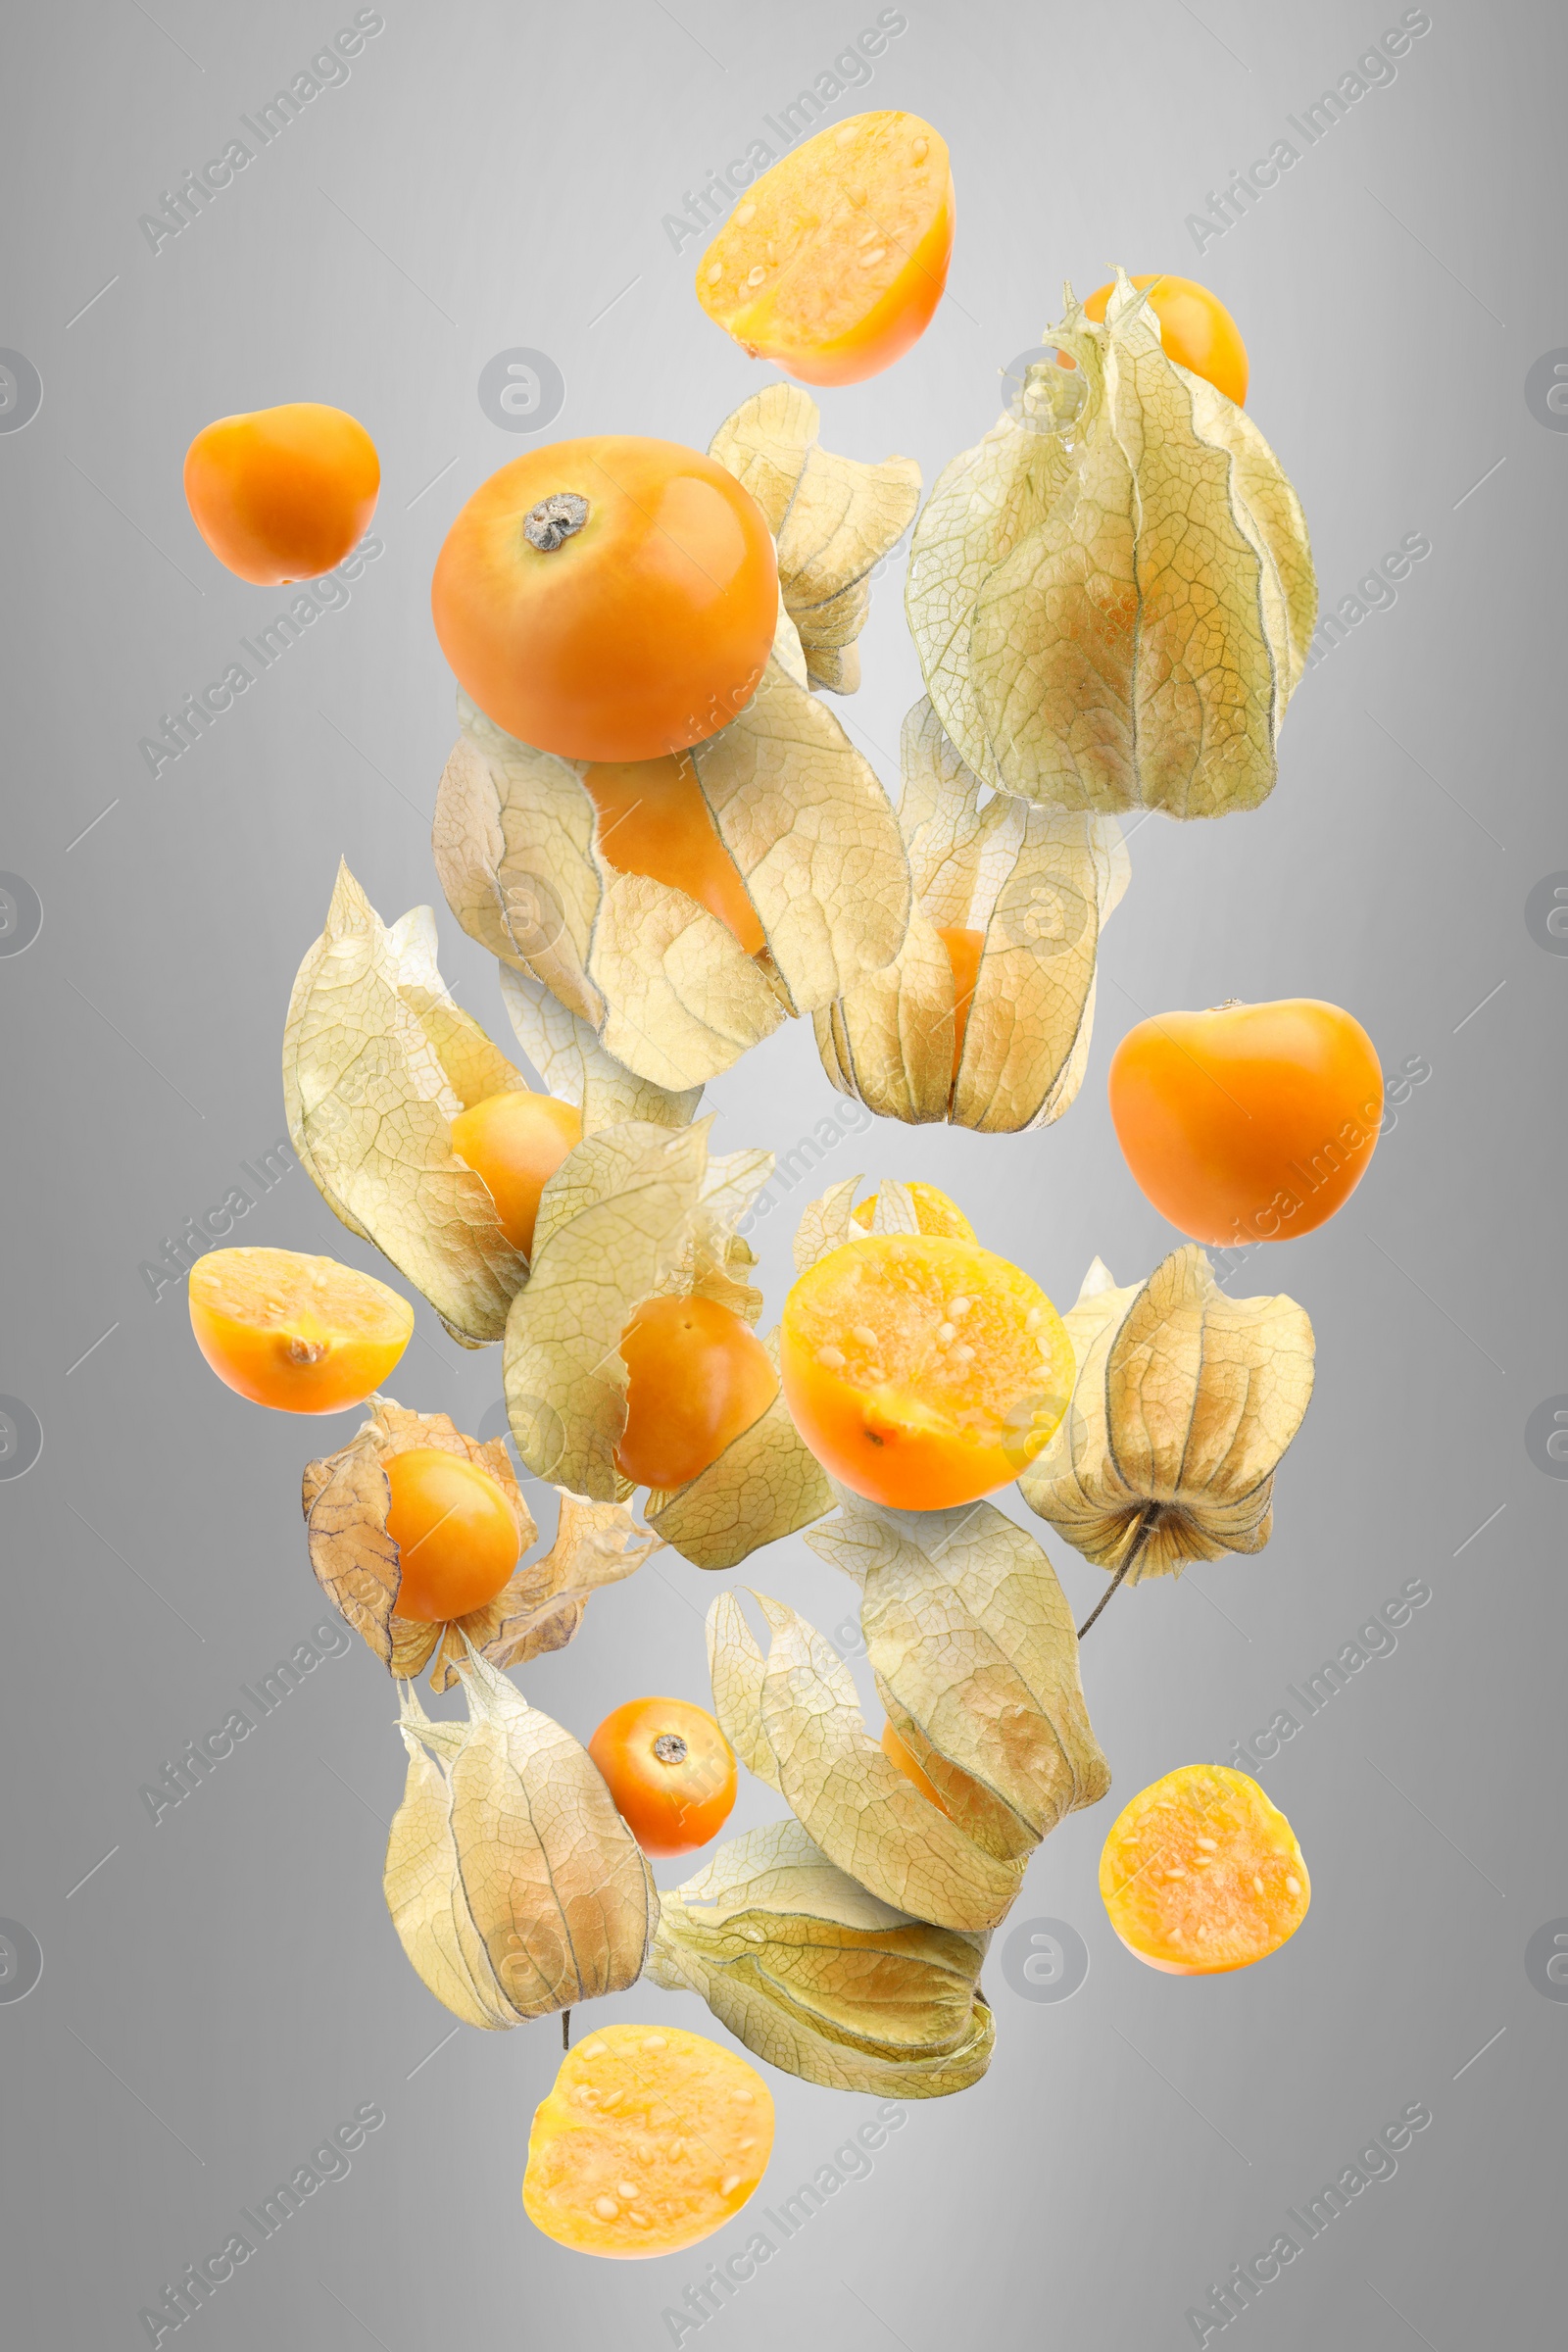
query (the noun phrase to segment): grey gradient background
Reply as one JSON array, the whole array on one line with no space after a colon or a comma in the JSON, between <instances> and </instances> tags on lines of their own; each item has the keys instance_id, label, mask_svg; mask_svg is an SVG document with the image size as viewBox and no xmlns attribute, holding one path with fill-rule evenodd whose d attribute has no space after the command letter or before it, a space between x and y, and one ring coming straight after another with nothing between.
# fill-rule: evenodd
<instances>
[{"instance_id":1,"label":"grey gradient background","mask_svg":"<svg viewBox=\"0 0 1568 2352\"><path fill-rule=\"evenodd\" d=\"M1252 413L1301 491L1328 604L1412 531L1433 553L1303 683L1268 806L1215 825L1138 824L1130 893L1105 936L1095 1050L1079 1102L1056 1128L1015 1140L879 1124L829 1167L932 1177L1064 1303L1096 1251L1128 1280L1173 1243L1121 1165L1103 1102L1107 1055L1144 1009L1305 992L1353 1006L1385 1058L1429 1062L1348 1210L1316 1236L1258 1255L1229 1287L1290 1290L1317 1327L1319 1391L1282 1475L1268 1550L1119 1597L1085 1647L1086 1687L1115 1790L1046 1842L1015 1916L1073 1922L1092 1955L1087 1984L1059 2006L1021 1999L993 1960L997 2061L970 2093L923 2106L700 2335L704 2345L1177 2347L1187 2311L1411 2101L1434 2122L1232 2328L1259 2352L1540 2343L1559 2331L1568 2009L1526 1979L1526 1941L1568 1911L1561 1724L1565 1486L1526 1454L1528 1415L1568 1387L1560 1198L1563 961L1526 929L1528 892L1568 863L1561 769L1563 438L1526 406L1526 371L1568 340L1561 262L1564 21L1547 7L1442 1L1400 66L1200 260L1183 223L1401 12L1147 0L1083 9L911 3L869 82L829 111L902 105L934 118L952 143L960 222L949 299L915 353L875 382L822 396L832 445L938 468L993 420L998 369L1116 262L1205 278L1245 324ZM661 220L876 17L830 0L770 12L691 0L553 7L387 0L385 31L183 234L153 255L136 221L354 16L326 1L63 5L12 20L1 163L9 250L0 332L42 375L41 412L0 444L8 705L0 862L39 894L42 932L0 965L6 1217L0 1380L43 1424L42 1458L0 1491L6 1661L0 1742L0 1910L39 1939L42 1981L0 2012L4 2340L110 2352L148 2340L136 2317L363 2102L386 2125L179 2332L209 2352L667 2344L663 2311L748 2230L656 2264L596 2264L537 2236L517 2203L529 2119L560 2056L553 2021L493 2037L452 2025L404 1961L379 1894L384 1832L405 1769L388 1683L361 1647L325 1662L157 1828L137 1791L323 1617L300 1536L299 1468L354 1423L303 1424L245 1407L198 1360L177 1286L153 1302L137 1268L282 1132L277 1048L289 985L345 854L386 918L437 896L426 836L453 703L426 612L430 565L458 504L519 447L477 405L479 371L512 345L550 353L567 387L555 434L633 429L699 443L763 376L702 317ZM1260 1775L1298 1832L1315 1884L1307 1924L1266 1966L1208 1982L1156 1976L1115 1943L1096 1894L1096 1860L1116 1805L1175 1763L1226 1753L1409 1578L1432 1601ZM181 454L211 416L300 397L361 416L382 452L381 560L179 762L149 778L136 743L284 602L220 570L184 510ZM576 1646L522 1673L528 1694L584 1739L613 1702L646 1689L705 1696L700 1616L713 1584L670 1557L597 1600ZM718 1145L789 1148L835 1101L800 1028L711 1088ZM900 716L919 689L892 564L863 643L866 687L835 710L890 781ZM499 1356L461 1354L424 1307L395 1392L472 1426L500 1394ZM842 2145L870 2104L780 2079L771 2205ZM234 1234L380 1267L293 1171ZM746 1572L831 1630L852 1618L853 1589L793 1541ZM439 907L445 970L465 1004L505 1039L494 967ZM644 1987L595 2013L707 2023L699 2003ZM786 1287L793 1204L758 1229L771 1310ZM1068 1593L1087 1609L1102 1580L1053 1541ZM777 1809L753 1786L736 1826Z\"/></svg>"}]
</instances>

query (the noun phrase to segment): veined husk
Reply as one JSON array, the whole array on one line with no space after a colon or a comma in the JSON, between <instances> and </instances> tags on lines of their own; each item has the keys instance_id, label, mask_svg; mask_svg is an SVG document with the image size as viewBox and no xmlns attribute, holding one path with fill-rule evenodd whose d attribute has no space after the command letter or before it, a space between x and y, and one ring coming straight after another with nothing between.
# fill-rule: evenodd
<instances>
[{"instance_id":1,"label":"veined husk","mask_svg":"<svg viewBox=\"0 0 1568 2352\"><path fill-rule=\"evenodd\" d=\"M1313 1384L1314 1338L1306 1312L1287 1296L1233 1299L1217 1288L1204 1251L1190 1243L1170 1254L1144 1283L1119 1288L1097 1257L1064 1323L1079 1362L1073 1399L1053 1441L1019 1476L1024 1500L1089 1560L1111 1571L1126 1567L1126 1582L1180 1572L1190 1562L1262 1550L1271 1533L1273 1473L1306 1412Z\"/></svg>"},{"instance_id":2,"label":"veined husk","mask_svg":"<svg viewBox=\"0 0 1568 2352\"><path fill-rule=\"evenodd\" d=\"M429 1989L464 2023L498 2031L630 1985L642 1972L660 1908L649 1867L587 1752L482 1658L472 1653L457 1667L470 1710L467 1722L431 1721L407 1684L402 1692L399 1728L410 1758L405 1796L392 1825L383 1880L388 1906L409 1959Z\"/></svg>"},{"instance_id":3,"label":"veined husk","mask_svg":"<svg viewBox=\"0 0 1568 2352\"><path fill-rule=\"evenodd\" d=\"M1092 323L1066 288L1066 317L1043 338L1073 358L1076 373L1048 361L1028 370L1021 420L1006 416L941 475L913 534L906 607L932 705L959 755L984 782L1048 807L1111 811L1146 805L1185 818L1255 807L1275 784L1277 736L1315 624L1316 587L1304 519L1294 490L1256 426L1223 393L1164 356L1156 315L1119 270L1103 324Z\"/></svg>"},{"instance_id":4,"label":"veined husk","mask_svg":"<svg viewBox=\"0 0 1568 2352\"><path fill-rule=\"evenodd\" d=\"M624 1069L673 1095L702 1087L792 1015L811 1013L898 953L909 918L909 873L896 815L876 774L789 662L799 660L799 644L771 658L756 695L736 718L688 754L715 829L734 863L765 937L765 953L754 957L710 910L675 886L613 867L603 853L596 808L582 779L589 763L559 759L508 736L460 694L460 736L441 778L433 829L434 861L449 904L466 930L507 964L552 993ZM781 640L794 637L787 615L781 617Z\"/></svg>"},{"instance_id":5,"label":"veined husk","mask_svg":"<svg viewBox=\"0 0 1568 2352\"><path fill-rule=\"evenodd\" d=\"M931 1926L880 1901L834 1865L794 1819L755 1829L722 1844L710 1863L662 1903L647 1975L664 1988L696 1990L722 2024L754 2054L791 2074L826 2086L899 2099L939 2096L966 2088L986 2071L995 2037L992 2016L977 1987L987 1937Z\"/></svg>"},{"instance_id":6,"label":"veined husk","mask_svg":"<svg viewBox=\"0 0 1568 2352\"><path fill-rule=\"evenodd\" d=\"M760 505L775 536L782 602L799 635L810 685L841 693L853 693L860 683L857 640L869 609L870 575L906 530L919 505L920 472L914 461L895 456L874 465L836 456L819 446L817 405L801 386L780 382L769 385L743 404L716 433L708 453L736 476Z\"/></svg>"},{"instance_id":7,"label":"veined husk","mask_svg":"<svg viewBox=\"0 0 1568 2352\"><path fill-rule=\"evenodd\" d=\"M909 858L914 900L905 944L895 959L813 1016L822 1066L834 1085L879 1114L914 1123L944 1119L985 1132L1013 1132L1050 1124L1070 1105L1082 1081L1090 1048L1100 930L1124 892L1131 868L1116 818L1080 810L1050 810L993 792L981 807L982 783L947 738L928 698L907 712L903 728L901 822ZM973 929L985 935L957 1070L954 1072L956 993L953 967L940 929Z\"/></svg>"},{"instance_id":8,"label":"veined husk","mask_svg":"<svg viewBox=\"0 0 1568 2352\"><path fill-rule=\"evenodd\" d=\"M618 1348L624 1329L645 1299L704 1295L756 1325L762 1296L747 1279L755 1254L734 1227L772 1171L772 1154L756 1151L709 1157L709 1120L673 1131L647 1121L627 1120L585 1139L544 1187L536 1226L531 1277L507 1321L505 1386L513 1437L530 1471L608 1503L635 1491L615 1468L614 1455L625 1427L626 1368ZM677 1490L650 1494L645 1514L660 1538L699 1567L726 1567L831 1508L825 1477L796 1433L782 1395L700 1475Z\"/></svg>"},{"instance_id":9,"label":"veined husk","mask_svg":"<svg viewBox=\"0 0 1568 2352\"><path fill-rule=\"evenodd\" d=\"M549 1551L531 1562L525 1557L538 1533L502 1440L483 1442L459 1432L448 1416L406 1410L388 1397L370 1399L370 1417L338 1452L306 1465L303 1497L311 1564L335 1608L398 1679L413 1680L435 1657L430 1687L438 1692L452 1687L463 1659L473 1651L498 1668L514 1666L571 1642L592 1592L631 1575L660 1544L618 1502L595 1502L562 1489L557 1535ZM386 1525L390 1496L384 1465L398 1454L424 1447L446 1451L486 1471L501 1488L518 1528L520 1562L507 1586L489 1603L447 1623L402 1618L396 1607L401 1576L398 1547Z\"/></svg>"}]
</instances>

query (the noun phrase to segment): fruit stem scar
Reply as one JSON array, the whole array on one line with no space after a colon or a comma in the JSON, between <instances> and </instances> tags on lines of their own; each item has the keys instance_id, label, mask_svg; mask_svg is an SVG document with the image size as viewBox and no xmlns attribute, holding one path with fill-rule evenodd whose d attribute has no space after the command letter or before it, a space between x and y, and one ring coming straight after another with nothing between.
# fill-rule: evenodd
<instances>
[{"instance_id":1,"label":"fruit stem scar","mask_svg":"<svg viewBox=\"0 0 1568 2352\"><path fill-rule=\"evenodd\" d=\"M581 530L589 516L589 502L576 492L555 493L540 502L526 514L522 525L524 536L537 551L554 553L568 538Z\"/></svg>"},{"instance_id":2,"label":"fruit stem scar","mask_svg":"<svg viewBox=\"0 0 1568 2352\"><path fill-rule=\"evenodd\" d=\"M685 1760L688 1752L687 1742L679 1734L664 1733L658 1736L652 1743L652 1752L657 1759L667 1765L679 1764Z\"/></svg>"},{"instance_id":3,"label":"fruit stem scar","mask_svg":"<svg viewBox=\"0 0 1568 2352\"><path fill-rule=\"evenodd\" d=\"M321 1360L328 1353L328 1343L321 1341L313 1341L295 1335L289 1341L287 1352L289 1362L304 1365L313 1364Z\"/></svg>"}]
</instances>

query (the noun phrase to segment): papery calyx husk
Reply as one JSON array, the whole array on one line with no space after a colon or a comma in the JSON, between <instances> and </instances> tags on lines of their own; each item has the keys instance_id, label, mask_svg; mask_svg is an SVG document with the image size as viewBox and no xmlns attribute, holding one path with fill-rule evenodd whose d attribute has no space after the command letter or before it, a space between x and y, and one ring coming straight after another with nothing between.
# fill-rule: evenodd
<instances>
[{"instance_id":1,"label":"papery calyx husk","mask_svg":"<svg viewBox=\"0 0 1568 2352\"><path fill-rule=\"evenodd\" d=\"M908 920L909 872L894 810L875 773L833 717L776 652L753 699L731 722L685 755L718 837L736 868L764 937L764 952L754 957L719 918L676 886L610 863L582 763L563 760L509 737L460 695L461 733L441 779L432 836L436 866L449 904L465 929L504 962L552 993L621 1067L670 1096L701 1088L792 1015L811 1013L898 953ZM786 615L780 638L794 637Z\"/></svg>"},{"instance_id":2,"label":"papery calyx husk","mask_svg":"<svg viewBox=\"0 0 1568 2352\"><path fill-rule=\"evenodd\" d=\"M458 1666L470 1712L466 1722L432 1721L405 1685L399 1726L410 1760L405 1795L392 1824L383 1878L388 1906L409 1959L429 1989L462 2021L497 2031L630 1985L642 1972L659 1915L650 1868L587 1752L556 1723L528 1705L513 1684L475 1654Z\"/></svg>"},{"instance_id":3,"label":"papery calyx husk","mask_svg":"<svg viewBox=\"0 0 1568 2352\"><path fill-rule=\"evenodd\" d=\"M511 1298L527 1277L528 1260L507 1240L489 1188L451 1150L451 1123L459 1112L495 1094L526 1087L523 1076L450 997L437 968L434 919L429 907L416 907L388 929L345 864L340 864L323 932L302 961L291 996L283 1043L283 1084L290 1140L303 1165L331 1209L350 1230L371 1243L425 1296L459 1343L478 1348L501 1338Z\"/></svg>"},{"instance_id":4,"label":"papery calyx husk","mask_svg":"<svg viewBox=\"0 0 1568 2352\"><path fill-rule=\"evenodd\" d=\"M877 1113L912 1123L945 1120L986 1132L1011 1132L1048 1125L1071 1105L1083 1079L1091 1040L1100 931L1123 894L1131 870L1119 824L1112 815L1039 808L986 789L945 735L929 699L922 698L905 717L902 748L904 790L900 810L915 893L908 929L899 956L813 1017L819 1054L831 1082ZM942 931L978 931L984 938L955 1072L956 999L954 967Z\"/></svg>"},{"instance_id":5,"label":"papery calyx husk","mask_svg":"<svg viewBox=\"0 0 1568 2352\"><path fill-rule=\"evenodd\" d=\"M825 2086L902 2099L944 2095L967 2087L986 2071L994 2040L992 2016L977 1987L987 1937L929 1925L878 1899L829 1860L798 1822L791 1819L753 1830L722 1844L710 1861L674 1893L664 1895L647 1974L665 1988L696 1990L722 2024L753 2053L783 2070Z\"/></svg>"},{"instance_id":6,"label":"papery calyx husk","mask_svg":"<svg viewBox=\"0 0 1568 2352\"><path fill-rule=\"evenodd\" d=\"M1190 1244L1169 1254L1145 1282L1118 1288L1099 1258L1091 1267L1075 1305L1063 1318L1079 1363L1073 1398L1055 1436L1018 1480L1026 1502L1090 1561L1136 1582L1180 1571L1191 1562L1262 1550L1271 1534L1273 1474L1307 1411L1313 1381L1314 1342L1309 1318L1297 1302L1285 1296L1233 1299L1218 1288L1203 1250Z\"/></svg>"},{"instance_id":7,"label":"papery calyx husk","mask_svg":"<svg viewBox=\"0 0 1568 2352\"><path fill-rule=\"evenodd\" d=\"M421 1447L445 1451L485 1471L501 1489L517 1526L520 1555L525 1555L538 1534L502 1440L480 1441L458 1431L448 1416L406 1410L387 1397L371 1398L370 1417L342 1449L307 1465L302 1490L312 1566L332 1604L396 1677L411 1681L434 1658L431 1688L439 1692L451 1687L465 1658L475 1652L496 1668L512 1666L566 1644L578 1631L589 1594L635 1572L660 1543L617 1502L595 1502L562 1490L557 1535L547 1553L531 1561L523 1556L507 1586L490 1601L447 1624L407 1618L397 1612L401 1570L397 1544L386 1527L390 1496L385 1465L396 1455Z\"/></svg>"},{"instance_id":8,"label":"papery calyx husk","mask_svg":"<svg viewBox=\"0 0 1568 2352\"><path fill-rule=\"evenodd\" d=\"M755 1325L762 1298L748 1278L755 1254L735 1228L772 1170L771 1154L755 1151L710 1157L708 1120L677 1130L629 1119L588 1136L544 1187L536 1225L532 1275L506 1329L505 1381L510 1422L520 1455L533 1472L602 1501L619 1501L635 1490L614 1465L626 1419L626 1370L619 1340L640 1306L652 1298L704 1296ZM677 1490L650 1494L646 1515L661 1539L700 1567L723 1567L821 1515L832 1503L822 1472L798 1437L781 1396L700 1475Z\"/></svg>"},{"instance_id":9,"label":"papery calyx husk","mask_svg":"<svg viewBox=\"0 0 1568 2352\"><path fill-rule=\"evenodd\" d=\"M895 456L873 465L824 451L818 440L819 413L815 402L798 385L774 382L748 400L720 427L708 453L738 477L761 509L775 537L783 605L798 631L810 683L840 693L855 692L860 680L857 640L869 609L870 575L903 536L919 506L920 472L914 461Z\"/></svg>"},{"instance_id":10,"label":"papery calyx husk","mask_svg":"<svg viewBox=\"0 0 1568 2352\"><path fill-rule=\"evenodd\" d=\"M906 605L928 692L945 731L982 781L1048 807L1108 810L1147 806L1186 818L1257 806L1275 783L1277 736L1315 624L1316 589L1306 529L1295 492L1255 424L1220 391L1165 356L1154 312L1119 270L1103 324L1089 321L1068 288L1066 317L1044 337L1075 362L1075 375L1049 360L1030 368L1018 418L1008 416L945 470L922 514L911 546Z\"/></svg>"}]
</instances>

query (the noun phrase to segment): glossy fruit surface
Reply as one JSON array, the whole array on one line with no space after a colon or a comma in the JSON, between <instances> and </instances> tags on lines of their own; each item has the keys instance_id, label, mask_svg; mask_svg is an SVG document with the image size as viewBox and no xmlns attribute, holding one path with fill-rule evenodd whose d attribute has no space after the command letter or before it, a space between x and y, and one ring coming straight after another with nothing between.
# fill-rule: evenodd
<instances>
[{"instance_id":1,"label":"glossy fruit surface","mask_svg":"<svg viewBox=\"0 0 1568 2352\"><path fill-rule=\"evenodd\" d=\"M897 1732L891 1722L885 1722L880 1738L880 1745L887 1756L928 1801L951 1818L951 1810L932 1783L908 1745Z\"/></svg>"},{"instance_id":2,"label":"glossy fruit surface","mask_svg":"<svg viewBox=\"0 0 1568 2352\"><path fill-rule=\"evenodd\" d=\"M1049 1440L1067 1405L1075 1367L1071 1346L1051 1299L1022 1271L970 1241L898 1234L866 1237L834 1250L800 1276L785 1301L780 1373L799 1435L830 1474L865 1497L897 1507L934 1510L975 1500L1012 1480Z\"/></svg>"},{"instance_id":3,"label":"glossy fruit surface","mask_svg":"<svg viewBox=\"0 0 1568 2352\"><path fill-rule=\"evenodd\" d=\"M254 584L280 584L321 576L343 561L367 532L375 510L380 480L379 461L371 438L354 417L333 407L307 401L220 418L205 427L192 442L184 460L184 488L192 516L211 550L228 569Z\"/></svg>"},{"instance_id":4,"label":"glossy fruit surface","mask_svg":"<svg viewBox=\"0 0 1568 2352\"><path fill-rule=\"evenodd\" d=\"M955 200L946 143L930 124L907 113L884 111L857 117L821 131L786 156L751 186L704 256L695 281L702 306L743 347L808 384L839 385L859 381L885 369L923 333L945 290L954 235Z\"/></svg>"},{"instance_id":5,"label":"glossy fruit surface","mask_svg":"<svg viewBox=\"0 0 1568 2352\"><path fill-rule=\"evenodd\" d=\"M1238 406L1245 405L1249 381L1248 354L1238 326L1226 308L1211 291L1184 276L1168 274L1132 276L1131 283L1138 292L1152 287L1151 306L1159 319L1161 342L1168 358L1212 383ZM1102 321L1114 283L1106 283L1090 296L1084 307L1088 318Z\"/></svg>"},{"instance_id":6,"label":"glossy fruit surface","mask_svg":"<svg viewBox=\"0 0 1568 2352\"><path fill-rule=\"evenodd\" d=\"M573 2250L608 2257L631 2258L678 2252L710 2236L744 2206L765 2173L775 2132L773 2102L761 2075L737 2054L677 2026L603 2026L571 2048L532 2122L522 2198L528 2217L542 2232Z\"/></svg>"},{"instance_id":7,"label":"glossy fruit surface","mask_svg":"<svg viewBox=\"0 0 1568 2352\"><path fill-rule=\"evenodd\" d=\"M563 441L525 454L494 473L469 499L451 528L435 567L431 604L437 636L459 682L494 722L528 745L573 760L619 762L656 759L710 737L751 701L763 675L778 620L777 564L772 537L757 502L721 465L694 450L667 441L614 435Z\"/></svg>"},{"instance_id":8,"label":"glossy fruit surface","mask_svg":"<svg viewBox=\"0 0 1568 2352\"><path fill-rule=\"evenodd\" d=\"M1292 1936L1304 1917L1311 1897L1307 1871L1290 1824L1253 1780L1231 1767L1195 1765L1177 1769L1139 1793L1115 1820L1102 1849L1099 1886L1112 1926L1123 1943L1141 1959L1164 1973L1187 1975L1226 1972L1267 1957Z\"/></svg>"},{"instance_id":9,"label":"glossy fruit surface","mask_svg":"<svg viewBox=\"0 0 1568 2352\"><path fill-rule=\"evenodd\" d=\"M407 1300L379 1281L329 1258L271 1249L244 1248L210 1252L198 1260L188 1279L192 1330L204 1358L226 1385L251 1401L299 1414L331 1413L361 1404L378 1388L400 1359L414 1329L414 1309Z\"/></svg>"},{"instance_id":10,"label":"glossy fruit surface","mask_svg":"<svg viewBox=\"0 0 1568 2352\"><path fill-rule=\"evenodd\" d=\"M383 1464L391 1497L385 1525L398 1546L401 1581L396 1601L397 1615L421 1622L447 1622L491 1600L510 1580L520 1552L519 1529L508 1498L496 1480L479 1466L437 1447L417 1447L392 1456Z\"/></svg>"},{"instance_id":11,"label":"glossy fruit surface","mask_svg":"<svg viewBox=\"0 0 1568 2352\"><path fill-rule=\"evenodd\" d=\"M581 1140L581 1115L576 1106L546 1095L515 1089L489 1096L453 1118L451 1133L452 1152L480 1176L493 1197L506 1239L526 1256L531 1253L540 1196L545 1183Z\"/></svg>"},{"instance_id":12,"label":"glossy fruit surface","mask_svg":"<svg viewBox=\"0 0 1568 2352\"><path fill-rule=\"evenodd\" d=\"M765 945L764 931L738 870L718 835L690 759L682 754L656 760L591 765L582 778L599 813L598 846L607 862L621 871L647 875L685 891L727 926L749 955L757 955Z\"/></svg>"},{"instance_id":13,"label":"glossy fruit surface","mask_svg":"<svg viewBox=\"0 0 1568 2352\"><path fill-rule=\"evenodd\" d=\"M907 1185L921 1234L973 1241L977 1239L972 1225L951 1198L934 1186L921 1180L910 1180ZM852 1213L854 1221L869 1233L872 1226L878 1196L873 1194L856 1206Z\"/></svg>"},{"instance_id":14,"label":"glossy fruit surface","mask_svg":"<svg viewBox=\"0 0 1568 2352\"><path fill-rule=\"evenodd\" d=\"M766 1351L747 1322L716 1301L695 1296L650 1299L640 1308L622 1335L619 1351L628 1368L627 1422L614 1459L623 1476L654 1489L672 1489L695 1477L765 1411L778 1392L778 1377Z\"/></svg>"},{"instance_id":15,"label":"glossy fruit surface","mask_svg":"<svg viewBox=\"0 0 1568 2352\"><path fill-rule=\"evenodd\" d=\"M646 1853L659 1858L690 1851L709 1842L722 1827L734 1805L736 1790L736 1761L714 1718L699 1706L679 1699L654 1697L627 1701L606 1718L588 1742L588 1751L606 1781L617 1809Z\"/></svg>"},{"instance_id":16,"label":"glossy fruit surface","mask_svg":"<svg viewBox=\"0 0 1568 2352\"><path fill-rule=\"evenodd\" d=\"M956 1025L953 1063L953 1079L956 1081L985 936L981 930L967 927L938 927L938 933L947 951L954 977Z\"/></svg>"},{"instance_id":17,"label":"glossy fruit surface","mask_svg":"<svg viewBox=\"0 0 1568 2352\"><path fill-rule=\"evenodd\" d=\"M1178 1229L1197 1241L1228 1247L1260 1240L1290 1240L1320 1226L1344 1203L1367 1170L1383 1115L1383 1078L1376 1051L1361 1024L1340 1006L1307 998L1152 1015L1125 1034L1111 1059L1108 1086L1111 1114L1127 1164L1146 1197Z\"/></svg>"}]
</instances>

